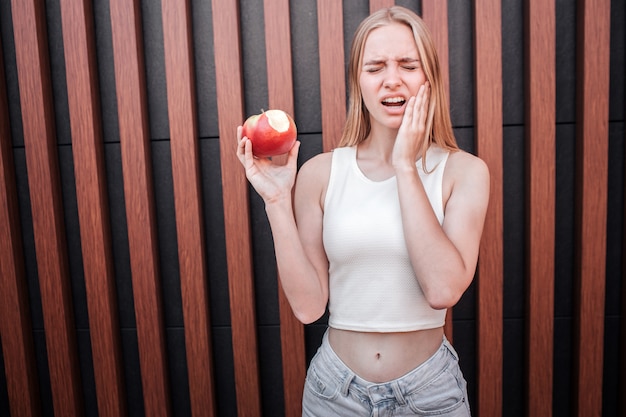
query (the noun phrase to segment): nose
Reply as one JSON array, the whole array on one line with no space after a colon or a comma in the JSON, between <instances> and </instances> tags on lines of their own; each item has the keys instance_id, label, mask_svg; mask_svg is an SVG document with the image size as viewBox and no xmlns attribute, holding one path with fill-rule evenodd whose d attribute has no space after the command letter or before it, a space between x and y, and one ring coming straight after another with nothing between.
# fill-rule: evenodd
<instances>
[{"instance_id":1,"label":"nose","mask_svg":"<svg viewBox=\"0 0 626 417\"><path fill-rule=\"evenodd\" d=\"M398 69L395 67L388 67L385 72L385 76L383 86L387 88L393 88L397 87L402 83L400 75Z\"/></svg>"}]
</instances>

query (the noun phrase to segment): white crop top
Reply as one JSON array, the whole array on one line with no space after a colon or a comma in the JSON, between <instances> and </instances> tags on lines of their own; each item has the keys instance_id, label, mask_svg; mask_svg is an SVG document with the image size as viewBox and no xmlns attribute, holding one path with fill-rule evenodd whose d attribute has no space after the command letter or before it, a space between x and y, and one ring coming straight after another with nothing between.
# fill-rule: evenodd
<instances>
[{"instance_id":1,"label":"white crop top","mask_svg":"<svg viewBox=\"0 0 626 417\"><path fill-rule=\"evenodd\" d=\"M397 332L429 329L444 326L446 309L436 310L430 307L419 285L410 261L404 238L396 179L392 177L383 181L372 181L365 176L357 165L356 147L344 147L333 150L331 170L324 206L323 233L323 242L329 262L330 310L329 325L334 328L357 331L376 332ZM442 179L449 152L433 145L428 150L426 160L430 173L424 173L421 158L417 163L418 171L428 197L440 224L443 222Z\"/></svg>"}]
</instances>

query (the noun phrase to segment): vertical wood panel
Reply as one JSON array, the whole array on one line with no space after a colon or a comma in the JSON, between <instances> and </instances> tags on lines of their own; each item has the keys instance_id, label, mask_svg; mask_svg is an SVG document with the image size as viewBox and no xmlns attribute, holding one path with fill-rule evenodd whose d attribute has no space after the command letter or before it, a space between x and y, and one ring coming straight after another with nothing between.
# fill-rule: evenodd
<instances>
[{"instance_id":1,"label":"vertical wood panel","mask_svg":"<svg viewBox=\"0 0 626 417\"><path fill-rule=\"evenodd\" d=\"M244 122L239 13L237 0L212 0L214 45L217 99L224 212L225 231L229 284L233 348L238 416L254 416L261 415L254 293L249 217L248 208L248 186L245 174L236 156L236 127Z\"/></svg>"},{"instance_id":2,"label":"vertical wood panel","mask_svg":"<svg viewBox=\"0 0 626 417\"><path fill-rule=\"evenodd\" d=\"M290 9L288 0L264 0L266 55L268 82L268 91L269 107L281 109L294 116L292 61L290 33ZM304 326L295 317L279 282L279 296L281 347L285 416L290 417L301 416L302 410L301 404L306 370L306 364L304 340ZM286 163L286 155L274 159L282 163Z\"/></svg>"},{"instance_id":3,"label":"vertical wood panel","mask_svg":"<svg viewBox=\"0 0 626 417\"><path fill-rule=\"evenodd\" d=\"M449 46L448 41L448 7L446 1L434 0L422 0L422 16L431 33L436 48L440 66L440 70L446 91L446 96L449 97L449 54L448 50ZM447 311L444 329L446 336L450 342L453 342L453 309L451 308Z\"/></svg>"},{"instance_id":4,"label":"vertical wood panel","mask_svg":"<svg viewBox=\"0 0 626 417\"><path fill-rule=\"evenodd\" d=\"M112 0L110 6L115 75L125 200L134 299L144 404L146 415L155 416L168 416L171 412L161 294L157 255L157 241L151 165L147 105L140 10L139 1Z\"/></svg>"},{"instance_id":5,"label":"vertical wood panel","mask_svg":"<svg viewBox=\"0 0 626 417\"><path fill-rule=\"evenodd\" d=\"M526 96L525 100L526 132L527 201L526 214L527 264L526 357L527 361L526 374L527 416L552 416L552 407L545 406L552 403L552 391L554 308L555 204L556 174L556 118L555 111L556 93L555 70L555 3L541 0L530 0L525 3L525 18Z\"/></svg>"},{"instance_id":6,"label":"vertical wood panel","mask_svg":"<svg viewBox=\"0 0 626 417\"><path fill-rule=\"evenodd\" d=\"M47 348L53 404L56 415L82 415L83 405L75 332L62 204L51 87L44 3L30 0L13 0L12 7L16 53L26 155L37 260Z\"/></svg>"},{"instance_id":7,"label":"vertical wood panel","mask_svg":"<svg viewBox=\"0 0 626 417\"><path fill-rule=\"evenodd\" d=\"M577 34L577 138L577 203L576 210L577 221L576 291L575 368L574 372L575 384L574 406L578 416L600 416L602 412L604 314L606 247L607 187L608 179L608 112L610 39L610 0L579 0L577 4L578 29Z\"/></svg>"},{"instance_id":8,"label":"vertical wood panel","mask_svg":"<svg viewBox=\"0 0 626 417\"><path fill-rule=\"evenodd\" d=\"M194 416L212 416L216 414L213 381L212 350L211 346L206 263L205 258L205 242L202 214L197 117L192 49L190 1L162 0L165 61L174 191L181 286L191 409Z\"/></svg>"},{"instance_id":9,"label":"vertical wood panel","mask_svg":"<svg viewBox=\"0 0 626 417\"><path fill-rule=\"evenodd\" d=\"M422 16L431 33L437 52L440 65L440 69L447 93L449 97L449 52L448 29L448 9L447 2L438 0L422 0Z\"/></svg>"},{"instance_id":10,"label":"vertical wood panel","mask_svg":"<svg viewBox=\"0 0 626 417\"><path fill-rule=\"evenodd\" d=\"M485 161L489 168L491 177L491 193L479 256L477 291L477 379L478 385L477 414L483 416L497 416L502 414L502 371L503 355L502 351L503 309L503 198L502 187L503 177L502 154L502 142L503 136L502 121L501 5L499 0L481 0L474 3L475 44L475 89L476 115L475 142L478 155Z\"/></svg>"},{"instance_id":11,"label":"vertical wood panel","mask_svg":"<svg viewBox=\"0 0 626 417\"><path fill-rule=\"evenodd\" d=\"M370 13L372 13L382 8L390 7L394 5L395 1L396 0L370 0L369 3L370 9Z\"/></svg>"},{"instance_id":12,"label":"vertical wood panel","mask_svg":"<svg viewBox=\"0 0 626 417\"><path fill-rule=\"evenodd\" d=\"M336 147L341 137L346 116L346 103L345 70L343 40L343 17L342 2L331 0L317 0L317 7L320 70L320 82L323 146L324 151L328 151Z\"/></svg>"},{"instance_id":13,"label":"vertical wood panel","mask_svg":"<svg viewBox=\"0 0 626 417\"><path fill-rule=\"evenodd\" d=\"M19 211L13 159L2 45L0 41L0 339L2 343L3 355L10 409L11 414L15 416L35 417L41 414L35 355L31 327L32 327L23 256Z\"/></svg>"},{"instance_id":14,"label":"vertical wood panel","mask_svg":"<svg viewBox=\"0 0 626 417\"><path fill-rule=\"evenodd\" d=\"M75 174L83 259L95 382L99 416L126 416L126 406L115 282L108 211L108 203L104 163L97 69L92 8L91 2L82 0L61 0L63 35Z\"/></svg>"}]
</instances>

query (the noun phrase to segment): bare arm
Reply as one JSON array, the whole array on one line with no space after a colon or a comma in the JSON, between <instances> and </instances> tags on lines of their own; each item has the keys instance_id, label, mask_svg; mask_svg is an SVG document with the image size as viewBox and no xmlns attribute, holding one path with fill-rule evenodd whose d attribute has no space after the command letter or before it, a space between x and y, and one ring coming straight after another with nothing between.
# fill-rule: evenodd
<instances>
[{"instance_id":1,"label":"bare arm","mask_svg":"<svg viewBox=\"0 0 626 417\"><path fill-rule=\"evenodd\" d=\"M444 176L444 182L449 181L452 189L446 204L444 224L440 225L432 209L417 172L406 171L398 175L398 184L404 232L413 268L426 297L433 308L448 308L456 303L472 281L477 263L478 253L489 196L489 175L485 164L477 158L463 152L457 152L450 155Z\"/></svg>"},{"instance_id":2,"label":"bare arm","mask_svg":"<svg viewBox=\"0 0 626 417\"><path fill-rule=\"evenodd\" d=\"M299 142L290 151L287 164L283 166L277 165L267 158L256 158L252 155L251 142L245 138L241 138L241 129L238 129L239 145L237 149L238 158L246 170L246 176L265 203L265 207L272 232L279 275L283 289L295 315L301 322L308 323L313 322L323 315L328 299L328 267L321 239L322 211L320 203L320 197L324 184L316 169L310 169L316 165L315 161L308 161L302 168L298 178L295 196L292 204L292 189L296 180L296 167ZM298 225L294 213L294 204L297 208ZM312 160L325 158L320 155Z\"/></svg>"}]
</instances>

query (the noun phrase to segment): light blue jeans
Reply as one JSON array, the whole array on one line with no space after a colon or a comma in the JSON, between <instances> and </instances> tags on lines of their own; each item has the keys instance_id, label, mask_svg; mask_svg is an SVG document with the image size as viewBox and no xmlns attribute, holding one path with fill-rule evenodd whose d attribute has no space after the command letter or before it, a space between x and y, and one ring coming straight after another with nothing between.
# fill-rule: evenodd
<instances>
[{"instance_id":1,"label":"light blue jeans","mask_svg":"<svg viewBox=\"0 0 626 417\"><path fill-rule=\"evenodd\" d=\"M470 413L465 380L459 367L457 353L445 338L436 353L416 368L400 378L384 383L371 383L359 377L345 365L333 350L328 341L328 332L326 332L321 345L311 362L307 374L303 397L303 417L360 416L382 417L387 416L426 416L469 417Z\"/></svg>"}]
</instances>

